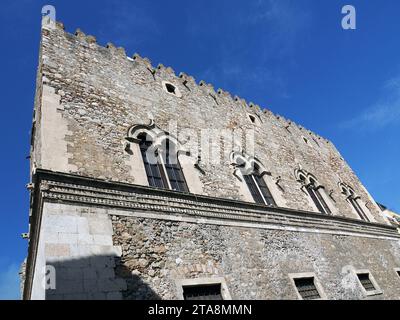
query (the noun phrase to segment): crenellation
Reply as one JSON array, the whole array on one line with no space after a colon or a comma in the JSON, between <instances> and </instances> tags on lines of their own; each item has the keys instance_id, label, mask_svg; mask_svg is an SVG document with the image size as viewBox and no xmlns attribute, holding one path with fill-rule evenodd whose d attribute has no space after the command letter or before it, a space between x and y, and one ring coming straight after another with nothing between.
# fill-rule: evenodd
<instances>
[{"instance_id":1,"label":"crenellation","mask_svg":"<svg viewBox=\"0 0 400 320\"><path fill-rule=\"evenodd\" d=\"M166 67L166 72L172 76L170 77L176 78L177 78L177 77L176 73L172 67Z\"/></svg>"},{"instance_id":2,"label":"crenellation","mask_svg":"<svg viewBox=\"0 0 400 320\"><path fill-rule=\"evenodd\" d=\"M282 125L283 125L289 121L284 117L279 115L278 118L279 116L279 120L281 124Z\"/></svg>"},{"instance_id":3,"label":"crenellation","mask_svg":"<svg viewBox=\"0 0 400 320\"><path fill-rule=\"evenodd\" d=\"M240 112L242 108L237 109L237 102L231 94L231 93L220 88L217 92L219 99L221 99L223 101L223 105L227 107L232 114Z\"/></svg>"},{"instance_id":4,"label":"crenellation","mask_svg":"<svg viewBox=\"0 0 400 320\"><path fill-rule=\"evenodd\" d=\"M63 22L57 21L56 20L56 25L57 29L64 31L65 31L65 27Z\"/></svg>"},{"instance_id":5,"label":"crenellation","mask_svg":"<svg viewBox=\"0 0 400 320\"><path fill-rule=\"evenodd\" d=\"M115 44L108 42L105 47L112 56L126 59L128 58L127 56L124 48L115 46ZM101 48L103 47L98 47Z\"/></svg>"},{"instance_id":6,"label":"crenellation","mask_svg":"<svg viewBox=\"0 0 400 320\"><path fill-rule=\"evenodd\" d=\"M199 83L200 90L203 92L204 92L215 102L217 98L216 98L218 94L217 93L215 90L213 85L209 83L207 83L203 80L202 79Z\"/></svg>"},{"instance_id":7,"label":"crenellation","mask_svg":"<svg viewBox=\"0 0 400 320\"><path fill-rule=\"evenodd\" d=\"M240 100L246 111L247 113L248 111L250 108L249 109L249 104L246 99L242 99L244 98L240 99Z\"/></svg>"},{"instance_id":8,"label":"crenellation","mask_svg":"<svg viewBox=\"0 0 400 320\"><path fill-rule=\"evenodd\" d=\"M106 48L112 50L110 51L115 51L116 49L116 47L113 43L109 42L106 44Z\"/></svg>"},{"instance_id":9,"label":"crenellation","mask_svg":"<svg viewBox=\"0 0 400 320\"><path fill-rule=\"evenodd\" d=\"M228 100L233 102L234 100L234 99L230 93L231 92L226 91L223 89L219 88L217 91L218 95L228 99Z\"/></svg>"},{"instance_id":10,"label":"crenellation","mask_svg":"<svg viewBox=\"0 0 400 320\"><path fill-rule=\"evenodd\" d=\"M76 37L80 39L84 39L86 38L86 34L79 28L77 29L76 29L75 33L74 33Z\"/></svg>"},{"instance_id":11,"label":"crenellation","mask_svg":"<svg viewBox=\"0 0 400 320\"><path fill-rule=\"evenodd\" d=\"M248 107L250 110L254 110L254 112L258 114L259 113L261 113L261 109L259 105L258 105L253 102L249 102Z\"/></svg>"},{"instance_id":12,"label":"crenellation","mask_svg":"<svg viewBox=\"0 0 400 320\"><path fill-rule=\"evenodd\" d=\"M125 48L121 47L118 47L117 50L117 52L121 57L126 58L127 55L126 54Z\"/></svg>"},{"instance_id":13,"label":"crenellation","mask_svg":"<svg viewBox=\"0 0 400 320\"><path fill-rule=\"evenodd\" d=\"M170 81L177 82L176 80L180 79L179 78L176 74L173 68L165 66L161 63L159 63L156 68L157 74L160 79L164 79L164 80L168 79ZM181 82L179 81L178 81L179 83Z\"/></svg>"},{"instance_id":14,"label":"crenellation","mask_svg":"<svg viewBox=\"0 0 400 320\"><path fill-rule=\"evenodd\" d=\"M268 109L263 109L262 113L263 111L263 115L264 114L267 116L272 116L272 111L271 111Z\"/></svg>"},{"instance_id":15,"label":"crenellation","mask_svg":"<svg viewBox=\"0 0 400 320\"><path fill-rule=\"evenodd\" d=\"M91 35L87 35L86 37L86 41L90 44L97 44L97 38L95 36Z\"/></svg>"},{"instance_id":16,"label":"crenellation","mask_svg":"<svg viewBox=\"0 0 400 320\"><path fill-rule=\"evenodd\" d=\"M180 77L183 81L182 82L186 87L190 87L197 86L196 81L194 77L186 74L187 73L181 72L179 74L179 79Z\"/></svg>"},{"instance_id":17,"label":"crenellation","mask_svg":"<svg viewBox=\"0 0 400 320\"><path fill-rule=\"evenodd\" d=\"M155 69L152 65L150 60L146 57L142 57L137 53L135 53L132 58L136 61L144 63L153 76L154 78L155 73ZM89 43L96 43L95 36L87 36L83 31L78 28L75 33L75 37L86 40ZM247 108L256 108L260 113L263 109L259 106L251 102L249 104L243 99L235 95L232 99L236 100L241 99ZM121 56L126 56L125 49L121 47L117 49L112 43L108 43L105 48L111 49L113 53L116 51L120 53ZM206 83L204 80L201 80L198 85L201 87L205 86L209 88L209 92L214 95L214 94L218 94L218 90L216 93L213 86L214 85ZM176 77L175 71L170 67L166 67L161 63L157 66L157 70L162 68L166 70L171 76ZM185 75L185 80L191 83L195 83L194 78L185 74L186 73L180 73ZM232 96L230 93L222 90L226 95ZM100 45L98 48L102 48Z\"/></svg>"},{"instance_id":18,"label":"crenellation","mask_svg":"<svg viewBox=\"0 0 400 320\"><path fill-rule=\"evenodd\" d=\"M146 57L142 57L137 53L135 53L132 57L134 60L140 63L142 63L148 68L151 70L155 69L154 68L151 63L150 59Z\"/></svg>"}]
</instances>

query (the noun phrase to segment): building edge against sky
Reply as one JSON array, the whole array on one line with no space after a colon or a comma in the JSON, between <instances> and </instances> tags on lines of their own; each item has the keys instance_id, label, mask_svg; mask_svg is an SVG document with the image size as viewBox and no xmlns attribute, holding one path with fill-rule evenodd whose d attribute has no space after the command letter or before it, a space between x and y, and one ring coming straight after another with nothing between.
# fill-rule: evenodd
<instances>
[{"instance_id":1,"label":"building edge against sky","mask_svg":"<svg viewBox=\"0 0 400 320\"><path fill-rule=\"evenodd\" d=\"M160 64L155 69L148 59L139 56L127 57L124 49L109 44L105 47L99 46L94 38L79 30L73 35L65 32L61 23L53 25L44 19L32 135L31 163L32 177L29 246L24 291L24 299L178 299L211 296L224 299L361 299L365 298L400 299L400 236L331 142L290 121L203 82L197 84L193 78L183 73L177 76L173 70ZM210 165L190 151L197 149L199 141L179 133L196 131L200 135L208 130L246 130L254 132L254 155L246 141L220 149L230 156ZM160 163L149 163L145 153L150 145L159 145ZM42 285L46 264L54 274L55 286L44 290ZM165 160L173 154L177 155L178 163L170 165ZM176 123L178 136L169 132L171 121ZM161 147L168 140L169 150Z\"/></svg>"}]
</instances>

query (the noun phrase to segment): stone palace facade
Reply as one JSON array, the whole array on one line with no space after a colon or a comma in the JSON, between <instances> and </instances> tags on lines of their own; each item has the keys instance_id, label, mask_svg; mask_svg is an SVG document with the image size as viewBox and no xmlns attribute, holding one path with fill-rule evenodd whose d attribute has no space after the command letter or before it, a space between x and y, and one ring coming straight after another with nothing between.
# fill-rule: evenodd
<instances>
[{"instance_id":1,"label":"stone palace facade","mask_svg":"<svg viewBox=\"0 0 400 320\"><path fill-rule=\"evenodd\" d=\"M23 299L400 299L400 234L382 213L377 204L331 142L295 123L204 82L182 73L178 77L171 68L160 65L154 67L149 60L136 54L131 57L111 43L104 47L97 44L94 37L77 30L75 34L66 33L62 24L43 18L31 144L31 185L29 247L23 286Z\"/></svg>"}]
</instances>

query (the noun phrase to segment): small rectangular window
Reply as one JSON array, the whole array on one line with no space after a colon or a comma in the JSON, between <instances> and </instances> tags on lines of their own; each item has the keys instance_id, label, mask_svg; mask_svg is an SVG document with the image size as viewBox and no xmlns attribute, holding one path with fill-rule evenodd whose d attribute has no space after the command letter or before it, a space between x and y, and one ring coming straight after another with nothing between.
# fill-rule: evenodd
<instances>
[{"instance_id":1,"label":"small rectangular window","mask_svg":"<svg viewBox=\"0 0 400 320\"><path fill-rule=\"evenodd\" d=\"M183 289L183 295L185 300L223 300L221 290L221 284L214 284L210 285L206 285L188 286L184 286Z\"/></svg>"},{"instance_id":2,"label":"small rectangular window","mask_svg":"<svg viewBox=\"0 0 400 320\"><path fill-rule=\"evenodd\" d=\"M397 272L397 273L400 278L400 270L398 271Z\"/></svg>"},{"instance_id":3,"label":"small rectangular window","mask_svg":"<svg viewBox=\"0 0 400 320\"><path fill-rule=\"evenodd\" d=\"M295 284L298 291L301 297L305 300L311 300L320 299L321 297L315 284L314 277L311 277L307 278L300 278L294 279Z\"/></svg>"},{"instance_id":4,"label":"small rectangular window","mask_svg":"<svg viewBox=\"0 0 400 320\"><path fill-rule=\"evenodd\" d=\"M373 291L377 290L376 289L370 278L370 277L368 273L363 273L361 274L357 274L359 280L364 288L367 292Z\"/></svg>"}]
</instances>

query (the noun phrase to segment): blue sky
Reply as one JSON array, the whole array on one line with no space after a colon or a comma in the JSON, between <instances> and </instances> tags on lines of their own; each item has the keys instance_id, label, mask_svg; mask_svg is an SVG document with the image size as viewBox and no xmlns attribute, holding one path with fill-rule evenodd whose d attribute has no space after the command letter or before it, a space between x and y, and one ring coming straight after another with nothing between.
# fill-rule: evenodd
<instances>
[{"instance_id":1,"label":"blue sky","mask_svg":"<svg viewBox=\"0 0 400 320\"><path fill-rule=\"evenodd\" d=\"M194 76L197 81L203 80L284 116L332 140L375 199L400 212L399 184L400 174L398 167L400 156L400 52L399 31L400 2L396 0L335 0L195 1L85 1L65 0L49 2L57 8L57 19L64 22L67 31L72 32L77 28L96 36L100 44L111 42L124 47L129 55L136 52L151 59L154 65L161 63ZM0 13L1 57L2 135L3 141L1 162L2 174L0 236L0 299L18 299L18 269L26 254L26 242L19 235L28 230L28 193L24 187L29 181L29 133L32 117L35 78L38 59L41 7L48 2L36 0L3 1ZM355 5L357 12L357 30L346 31L341 28L341 8L347 4Z\"/></svg>"}]
</instances>

